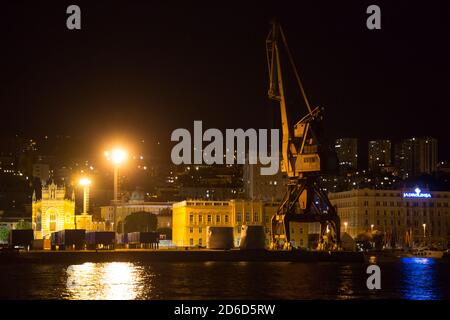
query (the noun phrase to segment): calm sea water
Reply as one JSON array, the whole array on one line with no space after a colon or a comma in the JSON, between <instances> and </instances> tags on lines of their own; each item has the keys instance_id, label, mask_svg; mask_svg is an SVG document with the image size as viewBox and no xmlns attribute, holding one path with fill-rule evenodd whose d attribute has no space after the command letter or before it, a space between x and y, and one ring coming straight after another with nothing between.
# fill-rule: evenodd
<instances>
[{"instance_id":1,"label":"calm sea water","mask_svg":"<svg viewBox=\"0 0 450 320\"><path fill-rule=\"evenodd\" d=\"M450 299L450 263L431 259L404 258L393 262L379 264L382 274L382 289L373 291L367 290L366 281L368 276L365 272L367 265L361 264L324 263L238 262L170 263L158 263L146 264L117 262L113 263L87 263L75 265L58 265L32 264L4 265L0 266L0 299L368 299L387 298L410 299Z\"/></svg>"}]
</instances>

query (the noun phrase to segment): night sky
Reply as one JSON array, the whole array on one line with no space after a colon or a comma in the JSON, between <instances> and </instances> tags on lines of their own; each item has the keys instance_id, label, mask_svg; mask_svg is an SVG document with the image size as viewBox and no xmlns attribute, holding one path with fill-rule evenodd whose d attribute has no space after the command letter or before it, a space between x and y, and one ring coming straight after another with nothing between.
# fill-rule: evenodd
<instances>
[{"instance_id":1,"label":"night sky","mask_svg":"<svg viewBox=\"0 0 450 320\"><path fill-rule=\"evenodd\" d=\"M265 51L265 40L271 18L277 16L282 24L312 105L325 106L326 128L329 137L352 136L360 138L400 138L427 135L439 138L441 159L450 159L449 110L450 58L450 10L445 1L273 1L238 1L10 1L3 3L0 10L1 60L1 134L41 135L60 134L83 137L86 150L117 136L133 139L143 138L169 145L171 131L180 127L192 128L194 120L203 120L205 128L267 128L279 126L277 105L267 99L268 80ZM66 29L66 7L71 4L80 5L82 13L82 31L73 31ZM366 28L366 7L371 4L379 4L382 14L382 29L371 31ZM287 98L290 112L295 120L305 114L306 109L297 93L291 89Z\"/></svg>"}]
</instances>

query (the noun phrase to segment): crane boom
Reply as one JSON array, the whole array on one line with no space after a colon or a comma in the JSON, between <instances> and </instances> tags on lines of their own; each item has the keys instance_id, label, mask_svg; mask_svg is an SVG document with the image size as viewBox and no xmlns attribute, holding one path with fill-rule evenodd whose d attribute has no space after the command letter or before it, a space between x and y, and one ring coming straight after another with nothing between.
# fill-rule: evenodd
<instances>
[{"instance_id":1,"label":"crane boom","mask_svg":"<svg viewBox=\"0 0 450 320\"><path fill-rule=\"evenodd\" d=\"M269 88L268 92L269 98L280 102L282 137L282 172L287 172L290 170L286 167L288 164L288 150L290 137L288 117L287 116L286 102L284 94L283 78L282 73L278 44L276 40L278 30L274 23L273 27L266 40L266 48L270 82L269 83Z\"/></svg>"}]
</instances>

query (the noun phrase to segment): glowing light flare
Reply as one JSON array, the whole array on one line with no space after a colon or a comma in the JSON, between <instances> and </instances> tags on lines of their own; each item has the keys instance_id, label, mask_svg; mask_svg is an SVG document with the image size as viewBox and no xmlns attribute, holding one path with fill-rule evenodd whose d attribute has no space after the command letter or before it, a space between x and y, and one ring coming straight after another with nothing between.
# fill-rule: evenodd
<instances>
[{"instance_id":1,"label":"glowing light flare","mask_svg":"<svg viewBox=\"0 0 450 320\"><path fill-rule=\"evenodd\" d=\"M118 148L117 148L110 151L105 151L104 154L105 156L108 161L112 161L114 164L119 165L124 162L127 158L127 153L125 150Z\"/></svg>"},{"instance_id":2,"label":"glowing light flare","mask_svg":"<svg viewBox=\"0 0 450 320\"><path fill-rule=\"evenodd\" d=\"M79 181L79 184L83 186L89 186L91 184L91 180L89 178L83 177L85 178L81 178Z\"/></svg>"}]
</instances>

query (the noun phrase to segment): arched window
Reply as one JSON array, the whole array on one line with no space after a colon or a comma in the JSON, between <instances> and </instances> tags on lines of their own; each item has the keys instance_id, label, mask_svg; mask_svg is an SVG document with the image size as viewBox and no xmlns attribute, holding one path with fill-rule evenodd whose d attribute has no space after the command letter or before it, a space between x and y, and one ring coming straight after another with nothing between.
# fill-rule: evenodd
<instances>
[{"instance_id":1,"label":"arched window","mask_svg":"<svg viewBox=\"0 0 450 320\"><path fill-rule=\"evenodd\" d=\"M49 209L48 209L47 213L49 221L49 231L51 232L58 231L56 230L57 226L57 211L55 208L51 208Z\"/></svg>"},{"instance_id":2,"label":"arched window","mask_svg":"<svg viewBox=\"0 0 450 320\"><path fill-rule=\"evenodd\" d=\"M40 230L42 229L41 225L42 226L41 222L42 220L42 214L40 208L37 212L36 217L36 222L35 220L36 226L36 230Z\"/></svg>"}]
</instances>

